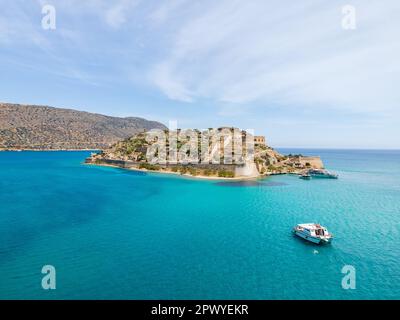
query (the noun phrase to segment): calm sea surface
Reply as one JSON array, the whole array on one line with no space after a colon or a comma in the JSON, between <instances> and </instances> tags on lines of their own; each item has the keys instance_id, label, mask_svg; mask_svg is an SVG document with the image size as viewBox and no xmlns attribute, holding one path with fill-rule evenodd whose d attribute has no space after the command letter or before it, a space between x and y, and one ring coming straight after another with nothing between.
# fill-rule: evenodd
<instances>
[{"instance_id":1,"label":"calm sea surface","mask_svg":"<svg viewBox=\"0 0 400 320\"><path fill-rule=\"evenodd\" d=\"M82 165L89 152L0 152L0 298L71 299L329 299L400 299L400 151L302 150L279 150L286 153L301 153L322 156L326 166L340 175L338 180L318 180L304 181L295 176L276 176L251 183L233 183L199 180L159 174L148 174L112 168ZM291 229L296 223L318 222L328 227L336 237L331 245L317 246L292 236ZM44 291L41 287L41 267L48 264L53 265L57 273L57 290ZM341 284L343 275L340 271L344 265L353 265L356 270L356 290L343 290Z\"/></svg>"}]
</instances>

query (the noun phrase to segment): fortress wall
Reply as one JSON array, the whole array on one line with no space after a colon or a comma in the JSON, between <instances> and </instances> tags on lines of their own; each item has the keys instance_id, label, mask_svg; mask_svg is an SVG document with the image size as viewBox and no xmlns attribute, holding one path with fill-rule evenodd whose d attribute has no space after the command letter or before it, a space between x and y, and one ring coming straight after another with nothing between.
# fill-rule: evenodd
<instances>
[{"instance_id":1,"label":"fortress wall","mask_svg":"<svg viewBox=\"0 0 400 320\"><path fill-rule=\"evenodd\" d=\"M240 166L237 166L235 169L235 176L242 177L252 177L259 176L259 172L255 163L253 162L249 162L244 165Z\"/></svg>"},{"instance_id":2,"label":"fortress wall","mask_svg":"<svg viewBox=\"0 0 400 320\"><path fill-rule=\"evenodd\" d=\"M162 168L167 168L171 169L175 167L181 167L194 168L204 170L224 170L234 172L237 165L233 164L205 164L202 163L198 164L155 164ZM97 163L102 164L112 165L124 168L132 168L137 167L144 162L137 162L128 160L126 161L122 160L106 159L99 159ZM96 163L89 158L85 161L88 163Z\"/></svg>"}]
</instances>

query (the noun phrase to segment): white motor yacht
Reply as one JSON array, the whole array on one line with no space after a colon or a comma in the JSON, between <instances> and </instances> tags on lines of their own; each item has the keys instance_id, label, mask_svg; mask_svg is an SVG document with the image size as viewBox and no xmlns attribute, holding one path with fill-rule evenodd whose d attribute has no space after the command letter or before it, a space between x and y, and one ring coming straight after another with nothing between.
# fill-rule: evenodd
<instances>
[{"instance_id":1,"label":"white motor yacht","mask_svg":"<svg viewBox=\"0 0 400 320\"><path fill-rule=\"evenodd\" d=\"M304 224L300 224L296 225L293 229L294 234L304 239L317 244L328 243L332 241L333 236L328 232L327 228L315 223L306 223Z\"/></svg>"}]
</instances>

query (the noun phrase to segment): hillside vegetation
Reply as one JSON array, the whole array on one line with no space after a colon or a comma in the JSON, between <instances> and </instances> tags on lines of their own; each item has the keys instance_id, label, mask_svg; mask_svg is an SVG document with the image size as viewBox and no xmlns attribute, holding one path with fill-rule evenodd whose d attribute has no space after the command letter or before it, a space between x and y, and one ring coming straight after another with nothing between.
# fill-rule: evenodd
<instances>
[{"instance_id":1,"label":"hillside vegetation","mask_svg":"<svg viewBox=\"0 0 400 320\"><path fill-rule=\"evenodd\" d=\"M68 109L63 109L45 106L22 105L18 104L0 103L0 149L37 149L41 150L62 149L98 149L107 148L119 141L127 138L139 132L155 128L164 129L164 125L158 122L134 117L121 118Z\"/></svg>"}]
</instances>

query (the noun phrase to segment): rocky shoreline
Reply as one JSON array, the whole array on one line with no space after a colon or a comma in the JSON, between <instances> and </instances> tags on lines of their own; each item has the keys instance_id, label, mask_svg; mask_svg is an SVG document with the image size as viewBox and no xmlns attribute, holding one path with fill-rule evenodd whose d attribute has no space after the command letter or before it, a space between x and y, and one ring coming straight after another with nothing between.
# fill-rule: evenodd
<instances>
[{"instance_id":1,"label":"rocky shoreline","mask_svg":"<svg viewBox=\"0 0 400 320\"><path fill-rule=\"evenodd\" d=\"M240 177L240 176L228 178L228 177L211 176L197 175L192 175L189 173L174 172L166 169L152 170L137 167L131 166L133 167L129 167L121 166L116 164L102 163L94 163L86 160L85 163L87 165L91 165L108 167L117 168L142 172L147 173L155 173L185 177L189 178L205 180L228 180L232 181L239 180L252 180L264 177L269 175L267 175L246 176Z\"/></svg>"},{"instance_id":2,"label":"rocky shoreline","mask_svg":"<svg viewBox=\"0 0 400 320\"><path fill-rule=\"evenodd\" d=\"M292 174L301 175L307 172L311 169L320 169L324 167L320 157L288 156L280 155L280 159L273 162L271 158L267 159L260 158L259 152L253 163L239 164L214 164L206 163L184 164L169 163L161 164L153 164L149 163L144 160L131 159L128 157L123 157L108 150L93 154L85 160L86 164L117 167L119 168L147 172L154 172L187 176L195 178L208 179L228 179L233 180L254 179L271 175L286 174ZM251 170L246 169L251 166Z\"/></svg>"},{"instance_id":3,"label":"rocky shoreline","mask_svg":"<svg viewBox=\"0 0 400 320\"><path fill-rule=\"evenodd\" d=\"M218 175L218 167L223 165L214 165L216 174L210 175L205 175L198 171L196 174L191 173L191 170L196 169L198 170L198 165L181 165L159 166L150 168L140 167L141 163L120 160L106 159L99 160L95 161L90 157L85 160L85 164L91 165L111 167L137 171L146 172L168 174L176 175L194 178L212 180L251 180L275 175L292 174L297 175L301 175L308 171L308 169L299 169L292 171L269 172L261 174L259 173L254 175L242 176L234 175L230 176L222 175ZM175 167L179 167L186 168L185 170L171 170Z\"/></svg>"},{"instance_id":4,"label":"rocky shoreline","mask_svg":"<svg viewBox=\"0 0 400 320\"><path fill-rule=\"evenodd\" d=\"M218 178L230 179L241 178L250 178L246 177L235 176L236 165L230 164L185 164L187 165L179 164L168 164L164 165L150 164L143 162L136 161L101 158L96 157L96 155L93 155L86 159L85 163L94 165L118 167L119 168L147 172L153 172L164 173L188 176L192 177L213 179ZM259 175L255 175L250 177L255 179Z\"/></svg>"}]
</instances>

